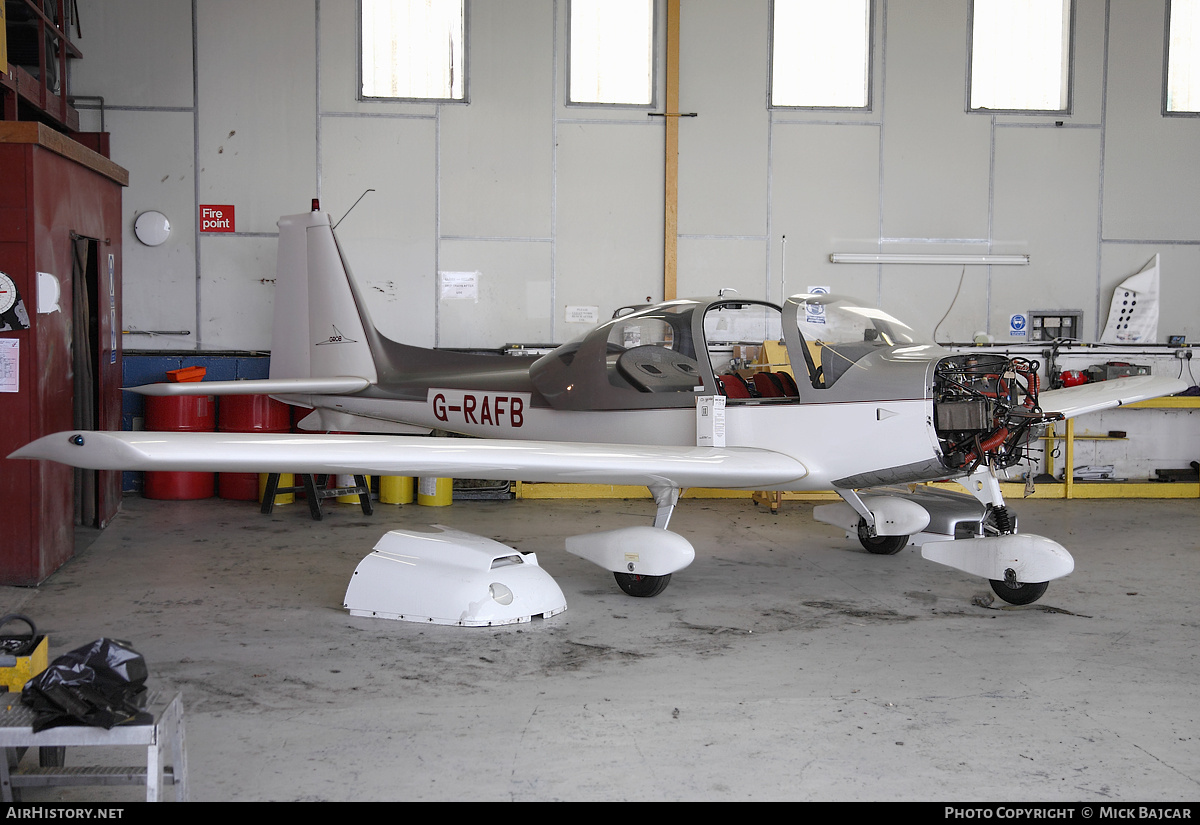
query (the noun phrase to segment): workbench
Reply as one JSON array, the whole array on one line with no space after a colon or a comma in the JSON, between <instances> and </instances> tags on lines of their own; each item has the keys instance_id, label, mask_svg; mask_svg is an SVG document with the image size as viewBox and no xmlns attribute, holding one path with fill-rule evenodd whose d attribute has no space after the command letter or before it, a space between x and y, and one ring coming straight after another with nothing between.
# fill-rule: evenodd
<instances>
[{"instance_id":1,"label":"workbench","mask_svg":"<svg viewBox=\"0 0 1200 825\"><path fill-rule=\"evenodd\" d=\"M1181 482L1167 483L1143 481L1119 482L1096 482L1080 483L1074 479L1075 442L1079 440L1100 441L1122 440L1123 436L1099 435L1076 435L1075 430L1076 419L1069 419L1065 422L1065 432L1059 436L1052 425L1044 439L1049 443L1062 441L1065 464L1062 481L1038 486L1052 492L1043 497L1066 498L1200 498L1200 486L1195 482ZM1168 396L1123 405L1120 409L1165 410L1200 410L1200 396ZM1051 465L1048 470L1053 476L1053 469Z\"/></svg>"}]
</instances>

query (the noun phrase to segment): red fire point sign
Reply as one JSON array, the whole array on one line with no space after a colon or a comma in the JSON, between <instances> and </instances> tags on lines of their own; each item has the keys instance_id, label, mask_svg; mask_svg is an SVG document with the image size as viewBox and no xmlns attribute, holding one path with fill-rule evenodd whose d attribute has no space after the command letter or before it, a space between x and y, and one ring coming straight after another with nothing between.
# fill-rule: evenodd
<instances>
[{"instance_id":1,"label":"red fire point sign","mask_svg":"<svg viewBox=\"0 0 1200 825\"><path fill-rule=\"evenodd\" d=\"M235 205L199 205L200 232L235 232Z\"/></svg>"}]
</instances>

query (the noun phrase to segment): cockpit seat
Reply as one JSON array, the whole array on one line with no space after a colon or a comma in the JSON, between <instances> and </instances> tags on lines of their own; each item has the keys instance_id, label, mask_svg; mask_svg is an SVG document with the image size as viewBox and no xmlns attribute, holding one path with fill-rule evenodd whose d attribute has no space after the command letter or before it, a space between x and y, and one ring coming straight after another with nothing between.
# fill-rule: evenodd
<instances>
[{"instance_id":1,"label":"cockpit seat","mask_svg":"<svg viewBox=\"0 0 1200 825\"><path fill-rule=\"evenodd\" d=\"M718 386L722 394L730 398L741 399L745 399L753 397L750 387L745 380L739 375L735 373L717 375Z\"/></svg>"},{"instance_id":2,"label":"cockpit seat","mask_svg":"<svg viewBox=\"0 0 1200 825\"><path fill-rule=\"evenodd\" d=\"M616 367L621 376L642 392L692 392L703 383L697 361L667 348L653 345L643 345L624 351L617 360Z\"/></svg>"},{"instance_id":3,"label":"cockpit seat","mask_svg":"<svg viewBox=\"0 0 1200 825\"><path fill-rule=\"evenodd\" d=\"M759 372L754 374L753 379L754 387L759 397L766 398L799 398L799 391L794 379L788 372L779 371L777 372Z\"/></svg>"},{"instance_id":4,"label":"cockpit seat","mask_svg":"<svg viewBox=\"0 0 1200 825\"><path fill-rule=\"evenodd\" d=\"M799 397L799 389L793 376L789 372L779 371L774 374L780 382L785 396L795 398Z\"/></svg>"},{"instance_id":5,"label":"cockpit seat","mask_svg":"<svg viewBox=\"0 0 1200 825\"><path fill-rule=\"evenodd\" d=\"M782 383L776 374L767 372L757 372L752 377L754 385L760 397L767 398L779 398L786 397Z\"/></svg>"}]
</instances>

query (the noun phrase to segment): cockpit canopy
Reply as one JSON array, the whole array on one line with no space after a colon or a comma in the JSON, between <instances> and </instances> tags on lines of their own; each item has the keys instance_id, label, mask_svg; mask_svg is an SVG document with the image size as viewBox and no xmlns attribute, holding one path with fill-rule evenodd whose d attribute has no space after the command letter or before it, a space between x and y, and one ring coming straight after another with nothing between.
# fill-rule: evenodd
<instances>
[{"instance_id":1,"label":"cockpit canopy","mask_svg":"<svg viewBox=\"0 0 1200 825\"><path fill-rule=\"evenodd\" d=\"M788 336L789 348L801 354L814 389L832 388L850 368L867 356L880 351L903 347L919 347L931 344L911 328L879 309L862 305L848 298L829 294L806 294L790 297L785 306L785 314L795 318L794 335Z\"/></svg>"},{"instance_id":2,"label":"cockpit canopy","mask_svg":"<svg viewBox=\"0 0 1200 825\"><path fill-rule=\"evenodd\" d=\"M767 302L729 298L672 301L621 315L580 336L539 359L530 370L534 385L553 407L561 409L632 409L694 406L695 396L723 394L733 403L794 403L814 400L843 377L853 364L871 353L920 344L917 334L909 327L877 309L834 296L805 294L791 297L783 308Z\"/></svg>"},{"instance_id":3,"label":"cockpit canopy","mask_svg":"<svg viewBox=\"0 0 1200 825\"><path fill-rule=\"evenodd\" d=\"M926 344L930 342L921 338L913 329L878 308L864 306L844 297L828 294L806 294L795 296L788 301L789 306L796 306L800 311L796 312L797 326L803 337L811 343L822 345L845 345L859 343L872 343L877 346L888 346Z\"/></svg>"}]
</instances>

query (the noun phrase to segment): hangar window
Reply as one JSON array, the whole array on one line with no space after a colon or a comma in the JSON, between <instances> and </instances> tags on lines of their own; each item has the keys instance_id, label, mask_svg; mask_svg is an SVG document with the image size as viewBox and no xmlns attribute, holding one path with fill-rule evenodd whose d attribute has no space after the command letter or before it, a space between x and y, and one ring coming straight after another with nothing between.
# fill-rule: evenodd
<instances>
[{"instance_id":1,"label":"hangar window","mask_svg":"<svg viewBox=\"0 0 1200 825\"><path fill-rule=\"evenodd\" d=\"M870 108L870 58L872 3L868 0L845 0L835 3L824 0L774 0L772 14L771 59L771 105L778 107L837 108Z\"/></svg>"},{"instance_id":2,"label":"hangar window","mask_svg":"<svg viewBox=\"0 0 1200 825\"><path fill-rule=\"evenodd\" d=\"M1200 0L1169 0L1164 108L1165 114L1200 114Z\"/></svg>"},{"instance_id":3,"label":"hangar window","mask_svg":"<svg viewBox=\"0 0 1200 825\"><path fill-rule=\"evenodd\" d=\"M969 72L969 108L973 111L1034 111L1069 112L1072 0L973 0L972 9Z\"/></svg>"},{"instance_id":4,"label":"hangar window","mask_svg":"<svg viewBox=\"0 0 1200 825\"><path fill-rule=\"evenodd\" d=\"M465 25L464 0L361 0L361 97L378 99L465 100Z\"/></svg>"},{"instance_id":5,"label":"hangar window","mask_svg":"<svg viewBox=\"0 0 1200 825\"><path fill-rule=\"evenodd\" d=\"M572 0L569 7L568 102L587 104L617 104L649 106L653 98L654 0Z\"/></svg>"}]
</instances>

